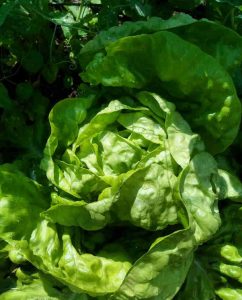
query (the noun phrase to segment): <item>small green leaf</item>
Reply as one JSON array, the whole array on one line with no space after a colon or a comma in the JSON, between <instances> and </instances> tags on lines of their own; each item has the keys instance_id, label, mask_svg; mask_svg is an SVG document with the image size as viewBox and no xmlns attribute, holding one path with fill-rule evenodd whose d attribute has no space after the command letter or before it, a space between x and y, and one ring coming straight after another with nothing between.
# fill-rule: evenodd
<instances>
[{"instance_id":1,"label":"small green leaf","mask_svg":"<svg viewBox=\"0 0 242 300\"><path fill-rule=\"evenodd\" d=\"M41 53L38 51L34 49L29 51L23 57L22 62L21 62L23 66L28 72L33 73L37 73L43 67L44 63L44 59Z\"/></svg>"},{"instance_id":2,"label":"small green leaf","mask_svg":"<svg viewBox=\"0 0 242 300\"><path fill-rule=\"evenodd\" d=\"M34 91L33 86L28 82L21 82L23 83L19 83L16 88L16 93L17 97L23 100L27 100L30 99Z\"/></svg>"},{"instance_id":3,"label":"small green leaf","mask_svg":"<svg viewBox=\"0 0 242 300\"><path fill-rule=\"evenodd\" d=\"M51 84L52 83L56 80L58 72L58 66L55 64L48 64L48 65L46 64L43 69L41 75L42 73L42 75L47 82Z\"/></svg>"}]
</instances>

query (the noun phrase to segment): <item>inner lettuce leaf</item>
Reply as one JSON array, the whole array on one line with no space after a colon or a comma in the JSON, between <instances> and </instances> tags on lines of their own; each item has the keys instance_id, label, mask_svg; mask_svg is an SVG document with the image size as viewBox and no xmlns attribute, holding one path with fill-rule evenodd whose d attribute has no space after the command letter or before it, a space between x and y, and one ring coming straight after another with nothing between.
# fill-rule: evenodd
<instances>
[{"instance_id":1,"label":"inner lettuce leaf","mask_svg":"<svg viewBox=\"0 0 242 300\"><path fill-rule=\"evenodd\" d=\"M41 215L52 222L67 226L78 226L86 230L98 230L110 225L126 223L151 231L161 230L170 225L182 223L180 216L180 207L184 205L196 224L194 228L197 243L201 243L215 233L220 223L217 206L218 195L213 189L213 176L218 176L217 166L211 155L204 151L204 146L200 137L192 132L188 124L175 109L175 106L156 94L148 92L139 92L136 96L135 104L131 106L126 104L124 100L113 100L89 120L83 120L83 124L72 124L76 133L67 149L62 149L57 136L62 130L62 126L66 127L66 123L58 123L66 105L70 108L73 101L73 109L83 115L87 114L81 101L78 109L77 101L65 100L57 104L50 114L50 119L52 131L46 146L42 167L46 170L48 178L60 191L59 200L53 203L49 209ZM181 192L178 199L174 192L181 176L185 186L180 187ZM189 198L189 192L193 191L194 199ZM62 143L68 145L68 141L62 138ZM55 146L51 141L56 140ZM206 222L209 217L211 222ZM70 110L70 116L74 115Z\"/></svg>"},{"instance_id":2,"label":"inner lettuce leaf","mask_svg":"<svg viewBox=\"0 0 242 300\"><path fill-rule=\"evenodd\" d=\"M201 152L193 157L190 163L182 172L179 179L179 191L185 205L189 211L192 217L190 222L195 231L194 236L198 243L204 242L217 231L221 223L218 210L218 204L216 200L217 196L214 189L215 181L218 180L217 164L213 157L209 154L205 152ZM209 223L209 228L207 225Z\"/></svg>"},{"instance_id":3,"label":"inner lettuce leaf","mask_svg":"<svg viewBox=\"0 0 242 300\"><path fill-rule=\"evenodd\" d=\"M205 143L208 150L212 153L218 153L224 151L234 140L238 132L240 120L240 103L234 86L231 77L217 61L194 45L185 41L173 33L165 31L161 31L153 34L144 34L122 38L108 45L105 49L105 53L97 53L95 57L88 65L82 75L83 80L95 85L99 84L109 87L116 87L129 88L137 90L146 90L155 91L159 94L164 96L175 104L178 110L187 121L193 130L201 135Z\"/></svg>"}]
</instances>

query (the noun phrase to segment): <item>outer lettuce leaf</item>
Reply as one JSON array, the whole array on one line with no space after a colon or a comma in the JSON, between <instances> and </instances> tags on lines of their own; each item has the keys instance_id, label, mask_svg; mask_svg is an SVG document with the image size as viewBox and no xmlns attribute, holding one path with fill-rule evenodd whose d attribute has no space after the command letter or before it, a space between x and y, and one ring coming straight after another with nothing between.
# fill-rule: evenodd
<instances>
[{"instance_id":1,"label":"outer lettuce leaf","mask_svg":"<svg viewBox=\"0 0 242 300\"><path fill-rule=\"evenodd\" d=\"M181 28L178 27L171 30L184 39L198 46L200 49L214 57L228 72L233 76L235 69L240 68L242 61L242 37L237 33L231 29L220 24L206 20L201 20L199 21Z\"/></svg>"},{"instance_id":2,"label":"outer lettuce leaf","mask_svg":"<svg viewBox=\"0 0 242 300\"><path fill-rule=\"evenodd\" d=\"M123 283L119 289L110 299L116 300L137 299L154 299L164 300L173 299L174 296L178 291L181 285L184 281L188 270L192 261L193 255L193 248L194 246L190 229L178 231L166 237L156 240L149 251L136 262L127 275Z\"/></svg>"},{"instance_id":3,"label":"outer lettuce leaf","mask_svg":"<svg viewBox=\"0 0 242 300\"><path fill-rule=\"evenodd\" d=\"M242 89L241 85L242 59L242 37L233 30L220 24L206 20L201 20L192 24L182 27L182 30L178 27L170 30L175 33L184 39L196 45L205 52L212 56L229 72L232 77L238 93L240 96Z\"/></svg>"},{"instance_id":4,"label":"outer lettuce leaf","mask_svg":"<svg viewBox=\"0 0 242 300\"><path fill-rule=\"evenodd\" d=\"M30 261L37 267L52 275L66 285L72 290L79 293L87 293L91 295L101 295L113 292L120 286L125 276L131 265L127 258L124 260L118 260L107 257L97 256L87 253L81 253L73 246L70 234L68 231L64 232L61 237L62 241L58 240L58 233L56 228L53 224L43 221L34 232L29 246L30 252L28 249L24 250ZM46 251L49 247L50 241L52 241L53 252L47 257ZM44 241L42 237L44 232L47 232L48 236ZM42 241L42 247L39 246ZM55 240L55 246L53 243Z\"/></svg>"},{"instance_id":5,"label":"outer lettuce leaf","mask_svg":"<svg viewBox=\"0 0 242 300\"><path fill-rule=\"evenodd\" d=\"M217 62L210 56L201 51L198 47L186 42L175 35L166 31L153 34L122 38L106 47L106 55L102 54L96 56L92 62L90 62L82 76L83 80L87 81L93 84L101 84L105 86L109 86L128 87L138 89L144 89L151 88L154 83L159 84L174 102L179 110L189 123L194 131L200 133L209 150L214 153L222 152L225 149L232 143L238 131L240 119L240 103L237 97L231 78Z\"/></svg>"},{"instance_id":6,"label":"outer lettuce leaf","mask_svg":"<svg viewBox=\"0 0 242 300\"><path fill-rule=\"evenodd\" d=\"M70 233L66 232L62 234L60 241L56 226L43 220L34 231L29 242L29 247L22 247L22 251L30 262L39 269L53 276L72 290L78 293L86 293L92 295L98 295L107 294L115 291L121 284L125 276L131 265L127 258L121 261L107 257L95 256L88 253L80 253L72 244ZM46 238L43 238L43 234L45 234Z\"/></svg>"},{"instance_id":7,"label":"outer lettuce leaf","mask_svg":"<svg viewBox=\"0 0 242 300\"><path fill-rule=\"evenodd\" d=\"M72 243L72 231L65 230L61 233L54 224L49 224L47 221L39 219L37 226L34 222L31 235L26 237L17 236L13 242L8 238L9 242L15 245L32 264L40 270L51 275L67 286L72 290L79 293L83 292L92 295L107 295L118 290L131 266L130 262L123 251L122 257L115 255L114 249L102 256L97 256L87 253L79 253ZM139 272L139 268L150 270L152 267L153 269L151 278L145 278L144 287L137 285L140 293L146 297L163 293L163 291L160 286L163 277L169 272L171 277L171 285L164 291L164 295L172 295L176 293L183 280L191 261L192 254L194 246L192 236L190 230L183 230L166 237L156 240L147 253L135 264L119 292L113 295L114 299L121 299L123 292L126 294L127 285L134 273ZM62 299L45 280L34 279L30 284L19 287L13 291L6 292L3 299L13 299L13 297L25 297L26 293L31 291L31 297L39 296L52 297L58 299ZM24 183L25 189L30 189L35 186L34 182L29 180ZM10 184L15 184L18 178L8 177L10 182L5 182L5 187ZM23 209L27 208L30 197L28 196L22 204ZM41 191L38 196L36 193L35 201L38 203L42 201ZM2 232L8 229L9 223L3 222L2 227ZM28 211L22 219L24 224L29 216ZM10 213L14 216L14 207ZM145 286L151 286L147 291ZM177 271L174 273L174 264ZM157 287L151 287L154 283ZM172 280L175 275L176 281ZM27 179L23 176L23 181ZM9 202L13 198L9 197ZM148 275L147 270L144 274ZM41 206L38 211L41 212ZM125 299L129 299L127 295Z\"/></svg>"},{"instance_id":8,"label":"outer lettuce leaf","mask_svg":"<svg viewBox=\"0 0 242 300\"><path fill-rule=\"evenodd\" d=\"M140 34L148 33L152 33L182 26L196 22L190 15L182 14L178 14L173 16L168 20L164 20L160 18L156 17L152 17L147 21L129 22L125 22L120 26L111 27L111 28L105 31L101 31L96 37L85 44L80 53L79 59L82 66L86 67L89 62L94 58L95 54L99 52L104 50L106 46L115 41L121 38L128 36L134 36Z\"/></svg>"},{"instance_id":9,"label":"outer lettuce leaf","mask_svg":"<svg viewBox=\"0 0 242 300\"><path fill-rule=\"evenodd\" d=\"M53 276L75 291L98 295L114 292L121 284L127 272L131 265L128 261L116 261L109 258L95 256L87 253L79 253L72 244L71 237L69 232L58 233L56 226L48 223L48 221L41 219L40 214L44 209L46 204L46 200L42 191L37 189L36 184L22 174L7 173L3 166L0 173L1 185L1 204L8 208L7 214L8 218L1 216L1 230L0 237L5 240L21 252L27 260L40 270ZM21 215L22 226L20 226L18 220ZM31 213L35 219L29 222ZM16 190L12 190L12 185L16 187ZM15 209L21 204L21 209ZM16 230L16 221L18 224L18 230ZM6 209L0 212L6 213ZM21 185L21 189L16 186ZM58 238L61 236L62 241Z\"/></svg>"},{"instance_id":10,"label":"outer lettuce leaf","mask_svg":"<svg viewBox=\"0 0 242 300\"><path fill-rule=\"evenodd\" d=\"M52 300L62 300L66 299L69 300L73 299L74 300L87 300L87 295L75 294L66 289L64 290L57 286L56 289L56 282L49 277L40 272L30 274L24 273L21 269L17 269L16 274L17 278L17 282L16 286L1 294L0 297L1 300L13 300L17 299L22 300L31 299L35 300L39 299Z\"/></svg>"},{"instance_id":11,"label":"outer lettuce leaf","mask_svg":"<svg viewBox=\"0 0 242 300\"><path fill-rule=\"evenodd\" d=\"M242 40L241 36L229 28L217 23L204 19L200 20L192 19L190 15L178 14L167 20L154 17L146 21L130 22L126 22L120 26L110 28L109 30L101 32L92 40L87 43L82 49L79 56L81 65L84 67L93 60L96 53L101 52L105 53L105 48L110 44L124 37L157 32L159 31L166 30L173 32L187 41L198 46L202 50L215 58L232 76L239 93L242 86L240 85L239 78L241 72L242 54Z\"/></svg>"},{"instance_id":12,"label":"outer lettuce leaf","mask_svg":"<svg viewBox=\"0 0 242 300\"><path fill-rule=\"evenodd\" d=\"M2 165L0 171L0 190L1 202L0 217L1 221L0 226L0 238L6 241L29 239L32 233L33 228L37 225L40 219L39 212L46 209L48 206L48 194L40 185L26 177L20 172L14 171L9 165Z\"/></svg>"}]
</instances>

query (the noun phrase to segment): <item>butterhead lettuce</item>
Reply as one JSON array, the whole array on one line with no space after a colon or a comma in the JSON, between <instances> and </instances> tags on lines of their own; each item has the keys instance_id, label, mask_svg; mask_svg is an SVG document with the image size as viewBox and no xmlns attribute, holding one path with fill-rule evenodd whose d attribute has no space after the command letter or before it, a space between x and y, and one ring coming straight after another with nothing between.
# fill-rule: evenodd
<instances>
[{"instance_id":1,"label":"butterhead lettuce","mask_svg":"<svg viewBox=\"0 0 242 300\"><path fill-rule=\"evenodd\" d=\"M198 295L207 300L217 295L223 299L229 299L227 295L240 295L241 291L237 282L234 291L230 289L231 278L241 283L241 277L233 274L240 274L240 243L231 238L231 227L221 227L221 220L217 202L228 198L240 202L242 197L241 182L233 175L219 169L214 154L222 152L232 143L238 131L240 119L240 104L232 79L220 62L190 40L189 29L196 23L193 19L182 16L160 24L157 19L147 25L143 22L129 29L130 34L119 31L114 41L108 42L104 34L104 43L93 51L88 47L80 54L80 60L84 59L82 78L89 85L81 97L62 100L53 107L49 115L50 133L40 166L46 174L46 180L40 184L27 177L11 165L0 165L0 263L19 267L12 272L17 276L5 274L0 267L0 278L10 277L7 287L2 288L0 299L24 298L31 290L31 298L45 297L49 299L87 299L108 300L150 299L154 300L187 299ZM199 256L218 248L221 254L216 253L210 269ZM226 285L213 283L214 278L206 275L208 268L213 277L217 269L227 281ZM188 30L183 39L178 34L184 25ZM218 240L223 233L230 237L226 240ZM192 291L194 279L200 282ZM236 210L239 206L233 206L231 210Z\"/></svg>"},{"instance_id":2,"label":"butterhead lettuce","mask_svg":"<svg viewBox=\"0 0 242 300\"><path fill-rule=\"evenodd\" d=\"M39 270L51 276L69 288L72 292L102 299L172 299L179 290L185 279L193 259L193 254L198 245L209 239L219 228L220 220L217 204L219 195L213 187L219 174L214 158L207 152L199 135L193 133L188 124L176 110L175 105L154 93L143 91L133 96L116 99L104 105L98 111L89 115L93 102L93 98L63 100L54 107L50 114L51 133L47 142L42 165L53 188L50 198L43 188L7 166L1 168L1 205L6 208L1 211L1 237L20 252L23 258ZM20 226L18 232L14 229L20 217L22 223L29 224L27 232ZM16 189L17 196L12 192L10 186L16 182L16 186L22 186L22 190ZM18 219L14 213L17 203L22 204ZM28 223L29 215L35 213L35 222ZM5 211L14 218L4 218Z\"/></svg>"}]
</instances>

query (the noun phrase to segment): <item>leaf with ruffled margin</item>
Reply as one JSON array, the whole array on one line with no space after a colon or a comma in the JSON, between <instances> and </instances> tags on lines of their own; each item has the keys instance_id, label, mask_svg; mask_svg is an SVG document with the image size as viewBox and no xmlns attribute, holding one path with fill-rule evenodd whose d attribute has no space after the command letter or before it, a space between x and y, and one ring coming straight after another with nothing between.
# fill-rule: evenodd
<instances>
[{"instance_id":1,"label":"leaf with ruffled margin","mask_svg":"<svg viewBox=\"0 0 242 300\"><path fill-rule=\"evenodd\" d=\"M163 31L153 34L122 38L106 47L106 54L97 55L92 62L88 65L86 70L82 75L83 80L87 81L93 84L101 84L105 86L127 87L138 89L151 89L154 82L159 82L160 89L162 87L176 105L178 110L187 121L193 130L201 135L207 147L211 152L216 153L221 152L229 146L233 141L238 131L240 119L240 103L237 97L233 83L230 77L219 64L215 59L203 52L197 47L183 40L172 33Z\"/></svg>"}]
</instances>

